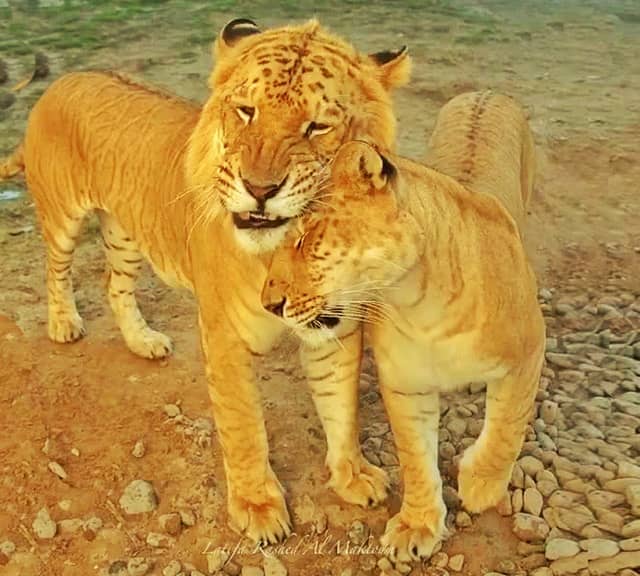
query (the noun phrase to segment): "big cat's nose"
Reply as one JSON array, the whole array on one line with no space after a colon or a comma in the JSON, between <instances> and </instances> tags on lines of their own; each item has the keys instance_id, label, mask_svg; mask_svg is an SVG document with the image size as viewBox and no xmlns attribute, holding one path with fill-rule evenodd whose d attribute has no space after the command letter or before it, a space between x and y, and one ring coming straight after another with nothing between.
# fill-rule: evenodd
<instances>
[{"instance_id":1,"label":"big cat's nose","mask_svg":"<svg viewBox=\"0 0 640 576\"><path fill-rule=\"evenodd\" d=\"M283 318L284 309L286 302L286 298L283 297L280 301L267 303L264 304L264 308L268 311L277 316Z\"/></svg>"},{"instance_id":2,"label":"big cat's nose","mask_svg":"<svg viewBox=\"0 0 640 576\"><path fill-rule=\"evenodd\" d=\"M248 193L257 200L265 201L274 197L283 186L288 178L286 176L280 183L258 184L255 183L243 178L242 181L245 188Z\"/></svg>"}]
</instances>

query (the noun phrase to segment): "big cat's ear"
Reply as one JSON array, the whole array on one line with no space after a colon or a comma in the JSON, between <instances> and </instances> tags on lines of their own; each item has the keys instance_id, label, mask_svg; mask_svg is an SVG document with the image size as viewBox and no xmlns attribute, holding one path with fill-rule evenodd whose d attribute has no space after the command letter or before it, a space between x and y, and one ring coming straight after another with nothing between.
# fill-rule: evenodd
<instances>
[{"instance_id":1,"label":"big cat's ear","mask_svg":"<svg viewBox=\"0 0 640 576\"><path fill-rule=\"evenodd\" d=\"M226 51L235 46L246 37L257 34L261 32L256 23L250 19L244 18L240 18L229 21L221 31L214 45L214 55L216 59L223 58Z\"/></svg>"},{"instance_id":2,"label":"big cat's ear","mask_svg":"<svg viewBox=\"0 0 640 576\"><path fill-rule=\"evenodd\" d=\"M362 191L368 193L374 193L385 188L390 181L394 180L397 174L397 169L389 159L380 153L374 146L362 141L353 141L342 146L338 152L334 161L334 172L352 184L357 184Z\"/></svg>"},{"instance_id":3,"label":"big cat's ear","mask_svg":"<svg viewBox=\"0 0 640 576\"><path fill-rule=\"evenodd\" d=\"M409 80L411 72L411 59L408 54L407 46L403 46L398 51L385 51L369 54L369 59L373 62L376 67L379 80L387 90L407 84Z\"/></svg>"}]
</instances>

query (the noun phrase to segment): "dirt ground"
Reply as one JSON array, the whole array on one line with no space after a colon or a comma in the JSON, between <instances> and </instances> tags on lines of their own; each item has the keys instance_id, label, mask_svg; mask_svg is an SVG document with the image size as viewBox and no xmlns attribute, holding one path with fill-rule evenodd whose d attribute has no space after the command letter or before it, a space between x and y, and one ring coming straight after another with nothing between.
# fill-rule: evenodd
<instances>
[{"instance_id":1,"label":"dirt ground","mask_svg":"<svg viewBox=\"0 0 640 576\"><path fill-rule=\"evenodd\" d=\"M69 576L117 572L113 562L141 555L155 560L151 574L159 574L171 558L207 573L207 552L218 547L234 547L239 540L225 525L225 487L220 451L211 424L204 372L198 342L195 303L189 294L172 291L147 272L139 283L138 296L149 324L173 337L176 352L168 361L154 362L136 358L126 348L105 301L103 256L91 221L73 261L78 307L87 324L88 336L74 345L56 345L46 339L45 253L28 193L3 201L2 191L22 190L18 182L0 187L0 542L10 538L18 548L0 574ZM239 3L227 11L212 11L207 23L213 35L230 17L250 15L267 27L318 13L321 21L365 51L408 45L414 60L413 82L396 96L401 152L420 159L438 109L451 97L468 89L491 88L515 96L527 107L538 147L540 174L525 238L542 287L552 290L554 300L585 295L589 301L624 290L640 297L640 146L640 12L634 2L531 2L525 14L519 3L494 1L459 4L429 3L336 3L306 11ZM396 465L389 468L396 479L393 497L381 508L370 512L346 505L324 487L324 438L295 355L296 342L286 341L258 368L274 469L287 489L297 535L275 553L293 575L378 573L375 556L344 550L353 522L361 519L376 537L400 504ZM74 67L118 68L200 101L206 97L206 79L211 63L205 42L194 43L189 56L177 56L175 46L188 32L166 26L164 31L147 32L140 38L83 53L47 48L54 77ZM492 512L473 518L473 526L456 532L442 548L449 554L465 553L464 576L473 576L520 559L509 519ZM18 142L29 108L50 80L43 80L18 92L15 104L0 113L0 152L7 152ZM70 530L49 541L33 541L31 522L44 505L54 520L100 516L104 526L99 532ZM151 481L160 498L157 511L134 519L120 517L118 501L127 483L139 478ZM184 527L170 548L148 546L147 533L160 532L159 515L186 508L196 513L195 527ZM362 385L362 423L367 430L386 421L368 358ZM0 54L9 64L12 85L29 72L30 55ZM263 554L243 549L234 557L235 566L263 565ZM62 481L47 468L52 460L61 464L69 477ZM177 403L183 416L169 419L163 407ZM139 439L147 449L140 459L130 453ZM320 536L312 536L325 516L329 529ZM550 337L562 333L562 321L549 325ZM465 400L463 394L445 399L452 407ZM426 566L414 566L411 574L428 574ZM445 483L454 484L445 469Z\"/></svg>"}]
</instances>

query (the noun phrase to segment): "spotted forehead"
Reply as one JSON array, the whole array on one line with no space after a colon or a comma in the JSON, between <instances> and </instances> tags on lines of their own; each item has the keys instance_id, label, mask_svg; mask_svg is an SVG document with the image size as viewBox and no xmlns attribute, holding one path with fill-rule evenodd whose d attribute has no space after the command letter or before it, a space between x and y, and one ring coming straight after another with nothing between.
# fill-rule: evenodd
<instances>
[{"instance_id":1,"label":"spotted forehead","mask_svg":"<svg viewBox=\"0 0 640 576\"><path fill-rule=\"evenodd\" d=\"M286 38L267 36L238 56L244 68L252 71L237 88L237 95L249 97L263 97L289 104L305 104L322 101L330 109L331 105L339 110L349 96L350 88L361 73L361 66L353 49L314 35L302 34Z\"/></svg>"}]
</instances>

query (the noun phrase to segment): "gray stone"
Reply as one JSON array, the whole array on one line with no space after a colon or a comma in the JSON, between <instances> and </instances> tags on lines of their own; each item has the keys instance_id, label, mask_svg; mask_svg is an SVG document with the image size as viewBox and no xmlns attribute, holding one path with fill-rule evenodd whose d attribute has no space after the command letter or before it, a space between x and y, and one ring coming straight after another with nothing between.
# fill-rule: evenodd
<instances>
[{"instance_id":1,"label":"gray stone","mask_svg":"<svg viewBox=\"0 0 640 576\"><path fill-rule=\"evenodd\" d=\"M264 572L263 572L262 568L255 566L246 566L246 565L242 567L241 576L264 576Z\"/></svg>"},{"instance_id":2,"label":"gray stone","mask_svg":"<svg viewBox=\"0 0 640 576\"><path fill-rule=\"evenodd\" d=\"M582 550L588 553L588 560L611 557L617 554L620 550L618 543L612 540L600 538L595 538L591 539L581 540L579 544Z\"/></svg>"},{"instance_id":3,"label":"gray stone","mask_svg":"<svg viewBox=\"0 0 640 576\"><path fill-rule=\"evenodd\" d=\"M165 404L163 408L164 411L166 415L170 418L174 418L181 414L181 410L179 406L175 404Z\"/></svg>"},{"instance_id":4,"label":"gray stone","mask_svg":"<svg viewBox=\"0 0 640 576\"><path fill-rule=\"evenodd\" d=\"M553 538L555 539L548 540L545 547L545 557L549 560L556 560L562 558L568 558L577 555L580 551L580 546L574 541L562 538Z\"/></svg>"},{"instance_id":5,"label":"gray stone","mask_svg":"<svg viewBox=\"0 0 640 576\"><path fill-rule=\"evenodd\" d=\"M640 535L640 519L637 519L625 524L621 531L621 535L625 538L632 538Z\"/></svg>"},{"instance_id":6,"label":"gray stone","mask_svg":"<svg viewBox=\"0 0 640 576\"><path fill-rule=\"evenodd\" d=\"M126 487L119 501L121 507L126 514L132 515L150 512L156 509L158 505L158 499L152 484L143 480L134 480Z\"/></svg>"},{"instance_id":7,"label":"gray stone","mask_svg":"<svg viewBox=\"0 0 640 576\"><path fill-rule=\"evenodd\" d=\"M168 548L174 545L175 541L172 537L164 534L153 532L149 532L146 539L146 543L153 548ZM207 553L207 558L209 555Z\"/></svg>"},{"instance_id":8,"label":"gray stone","mask_svg":"<svg viewBox=\"0 0 640 576\"><path fill-rule=\"evenodd\" d=\"M131 454L136 458L141 458L145 455L146 451L146 449L143 441L141 440L137 440L132 450Z\"/></svg>"},{"instance_id":9,"label":"gray stone","mask_svg":"<svg viewBox=\"0 0 640 576\"><path fill-rule=\"evenodd\" d=\"M39 510L32 524L32 528L36 536L40 539L51 539L57 534L57 527L56 522L51 519L48 509L45 507Z\"/></svg>"},{"instance_id":10,"label":"gray stone","mask_svg":"<svg viewBox=\"0 0 640 576\"><path fill-rule=\"evenodd\" d=\"M456 555L449 557L448 568L454 572L461 572L464 565L465 560L465 556L462 554L456 554Z\"/></svg>"},{"instance_id":11,"label":"gray stone","mask_svg":"<svg viewBox=\"0 0 640 576\"><path fill-rule=\"evenodd\" d=\"M536 458L532 456L525 456L518 461L518 462L524 473L534 478L539 471L544 470L544 466L541 461Z\"/></svg>"},{"instance_id":12,"label":"gray stone","mask_svg":"<svg viewBox=\"0 0 640 576\"><path fill-rule=\"evenodd\" d=\"M464 511L460 511L456 514L455 523L459 528L467 528L472 525L472 521L470 515Z\"/></svg>"},{"instance_id":13,"label":"gray stone","mask_svg":"<svg viewBox=\"0 0 640 576\"><path fill-rule=\"evenodd\" d=\"M629 485L625 490L625 496L633 514L640 517L640 484L636 484L634 485Z\"/></svg>"},{"instance_id":14,"label":"gray stone","mask_svg":"<svg viewBox=\"0 0 640 576\"><path fill-rule=\"evenodd\" d=\"M626 551L636 551L640 550L640 536L636 536L636 537L623 540L619 542L619 546L621 550ZM0 548L1 550L1 545Z\"/></svg>"},{"instance_id":15,"label":"gray stone","mask_svg":"<svg viewBox=\"0 0 640 576\"><path fill-rule=\"evenodd\" d=\"M524 513L519 513L514 515L513 519L512 530L518 539L529 542L537 542L544 541L549 531L549 526L544 520L536 516Z\"/></svg>"},{"instance_id":16,"label":"gray stone","mask_svg":"<svg viewBox=\"0 0 640 576\"><path fill-rule=\"evenodd\" d=\"M523 508L525 512L538 516L541 514L543 505L543 498L540 492L535 488L527 488L524 493L523 502Z\"/></svg>"},{"instance_id":17,"label":"gray stone","mask_svg":"<svg viewBox=\"0 0 640 576\"><path fill-rule=\"evenodd\" d=\"M178 576L182 568L181 563L176 560L171 560L167 565L162 571L162 576Z\"/></svg>"},{"instance_id":18,"label":"gray stone","mask_svg":"<svg viewBox=\"0 0 640 576\"><path fill-rule=\"evenodd\" d=\"M145 576L151 569L154 563L149 559L142 557L136 557L129 560L127 564L127 570L130 576Z\"/></svg>"}]
</instances>

